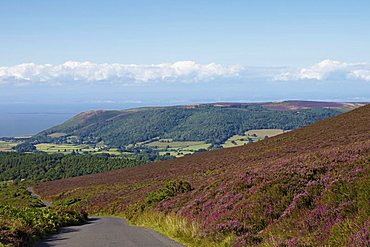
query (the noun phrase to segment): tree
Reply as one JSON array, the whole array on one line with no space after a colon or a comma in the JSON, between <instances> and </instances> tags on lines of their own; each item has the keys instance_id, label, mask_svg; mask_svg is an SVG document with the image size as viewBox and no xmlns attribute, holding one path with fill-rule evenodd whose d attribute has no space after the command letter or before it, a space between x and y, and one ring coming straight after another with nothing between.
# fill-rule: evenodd
<instances>
[{"instance_id":1,"label":"tree","mask_svg":"<svg viewBox=\"0 0 370 247\"><path fill-rule=\"evenodd\" d=\"M18 152L32 152L36 151L36 146L31 143L26 142L24 143L19 144L13 148L15 149L13 150L16 150Z\"/></svg>"}]
</instances>

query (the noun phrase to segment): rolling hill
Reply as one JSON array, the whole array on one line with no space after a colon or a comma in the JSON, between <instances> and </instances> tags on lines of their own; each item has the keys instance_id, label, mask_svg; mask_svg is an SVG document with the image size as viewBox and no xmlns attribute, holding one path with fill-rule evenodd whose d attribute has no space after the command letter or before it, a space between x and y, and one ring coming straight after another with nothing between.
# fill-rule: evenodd
<instances>
[{"instance_id":1,"label":"rolling hill","mask_svg":"<svg viewBox=\"0 0 370 247\"><path fill-rule=\"evenodd\" d=\"M246 131L254 129L276 129L289 130L305 126L321 119L333 116L362 105L351 103L314 102L306 101L287 101L283 102L257 103L222 103L191 105L167 107L155 107L139 108L119 111L115 110L103 110L83 112L62 124L39 133L32 139L41 142L67 143L73 141L73 143L103 143L111 147L124 147L128 145L150 140L154 138L163 138L178 141L201 141L212 144L221 144L234 135L242 134Z\"/></svg>"},{"instance_id":2,"label":"rolling hill","mask_svg":"<svg viewBox=\"0 0 370 247\"><path fill-rule=\"evenodd\" d=\"M34 189L44 197L57 203L67 204L72 208L83 208L93 213L122 215L135 224L153 228L173 238L190 246L321 246L369 246L370 188L370 104L335 117L319 121L308 126L244 146L207 152L132 168L128 168L105 173L41 183Z\"/></svg>"}]
</instances>

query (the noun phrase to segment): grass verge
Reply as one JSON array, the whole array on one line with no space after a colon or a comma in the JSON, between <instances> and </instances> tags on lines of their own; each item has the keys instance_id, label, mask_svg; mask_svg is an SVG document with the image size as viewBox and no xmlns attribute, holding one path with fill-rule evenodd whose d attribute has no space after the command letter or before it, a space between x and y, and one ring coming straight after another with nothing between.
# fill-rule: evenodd
<instances>
[{"instance_id":1,"label":"grass verge","mask_svg":"<svg viewBox=\"0 0 370 247\"><path fill-rule=\"evenodd\" d=\"M202 237L202 233L200 231L200 227L198 223L194 221L190 222L186 219L180 216L173 214L166 214L153 210L146 210L133 219L129 220L130 224L134 225L152 229L163 234L172 239L186 246L193 247L224 247L231 246L230 243L233 239L232 235L226 237L221 241L216 242L210 238ZM122 217L127 219L126 215L118 215Z\"/></svg>"}]
</instances>

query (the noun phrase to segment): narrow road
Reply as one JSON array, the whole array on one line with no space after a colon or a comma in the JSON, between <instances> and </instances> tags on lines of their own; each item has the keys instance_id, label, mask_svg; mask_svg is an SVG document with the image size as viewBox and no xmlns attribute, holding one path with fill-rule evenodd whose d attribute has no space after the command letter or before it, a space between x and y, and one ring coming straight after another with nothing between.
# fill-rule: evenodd
<instances>
[{"instance_id":1,"label":"narrow road","mask_svg":"<svg viewBox=\"0 0 370 247\"><path fill-rule=\"evenodd\" d=\"M130 226L121 218L116 217L92 217L87 225L65 227L57 234L51 235L42 241L36 244L36 247L56 246L75 247L145 247L183 247L183 246L172 240L158 233L148 229L140 227Z\"/></svg>"}]
</instances>

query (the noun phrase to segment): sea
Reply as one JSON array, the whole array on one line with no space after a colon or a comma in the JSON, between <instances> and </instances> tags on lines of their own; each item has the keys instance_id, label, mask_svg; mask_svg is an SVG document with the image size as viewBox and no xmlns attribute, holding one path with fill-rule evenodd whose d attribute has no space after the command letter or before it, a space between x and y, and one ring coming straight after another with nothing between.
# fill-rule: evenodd
<instances>
[{"instance_id":1,"label":"sea","mask_svg":"<svg viewBox=\"0 0 370 247\"><path fill-rule=\"evenodd\" d=\"M36 104L0 104L0 137L13 137L30 136L49 128L62 123L81 112L90 110L103 109L126 109L132 107L131 105L117 105L113 106L90 104L68 105L58 105L54 104L52 105L44 104L40 105Z\"/></svg>"}]
</instances>

